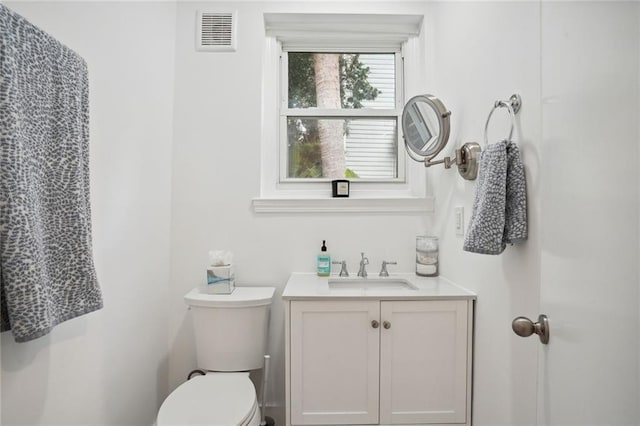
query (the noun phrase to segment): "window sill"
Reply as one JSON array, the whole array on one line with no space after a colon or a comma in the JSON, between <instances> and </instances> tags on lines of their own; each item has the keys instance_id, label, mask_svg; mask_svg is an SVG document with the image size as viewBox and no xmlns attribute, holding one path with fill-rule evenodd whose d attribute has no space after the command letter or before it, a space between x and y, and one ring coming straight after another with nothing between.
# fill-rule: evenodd
<instances>
[{"instance_id":1,"label":"window sill","mask_svg":"<svg viewBox=\"0 0 640 426\"><path fill-rule=\"evenodd\" d=\"M434 197L386 197L384 198L255 198L252 201L254 213L414 213L418 214L434 212Z\"/></svg>"}]
</instances>

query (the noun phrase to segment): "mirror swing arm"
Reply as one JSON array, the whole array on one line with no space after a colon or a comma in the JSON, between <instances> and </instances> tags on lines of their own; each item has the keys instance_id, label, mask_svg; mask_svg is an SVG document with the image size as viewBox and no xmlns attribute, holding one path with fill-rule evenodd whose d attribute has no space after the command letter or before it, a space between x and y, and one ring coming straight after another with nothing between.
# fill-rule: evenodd
<instances>
[{"instance_id":1,"label":"mirror swing arm","mask_svg":"<svg viewBox=\"0 0 640 426\"><path fill-rule=\"evenodd\" d=\"M443 164L446 170L455 165L458 167L459 174L466 180L475 180L477 176L479 157L481 152L481 148L479 144L475 142L467 142L459 148L455 150L455 159L448 156L440 160L432 161L433 157L425 158L416 157L409 149L407 152L412 159L418 162L423 162L425 167L430 167L436 165Z\"/></svg>"},{"instance_id":2,"label":"mirror swing arm","mask_svg":"<svg viewBox=\"0 0 640 426\"><path fill-rule=\"evenodd\" d=\"M477 176L478 165L481 148L479 144L475 142L467 142L459 148L455 150L455 158L445 157L441 160L433 161L431 158L417 159L411 155L413 159L419 162L424 162L424 167L429 167L436 165L443 164L446 170L454 165L458 167L459 174L466 180L475 180Z\"/></svg>"},{"instance_id":3,"label":"mirror swing arm","mask_svg":"<svg viewBox=\"0 0 640 426\"><path fill-rule=\"evenodd\" d=\"M438 98L432 95L427 94L413 97L408 101L403 110L402 119L403 137L408 155L417 162L423 162L425 167L429 167L441 164L447 169L454 165L458 167L459 174L466 180L475 180L477 176L479 158L481 150L480 145L475 142L468 142L464 144L460 148L455 150L455 158L445 157L441 160L432 161L447 144L450 132L450 117L451 113Z\"/></svg>"}]
</instances>

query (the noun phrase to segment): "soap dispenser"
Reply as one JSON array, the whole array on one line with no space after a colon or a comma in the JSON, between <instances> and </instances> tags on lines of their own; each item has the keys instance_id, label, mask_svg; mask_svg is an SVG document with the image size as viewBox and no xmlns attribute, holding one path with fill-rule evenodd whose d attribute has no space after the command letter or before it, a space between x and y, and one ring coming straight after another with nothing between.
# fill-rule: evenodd
<instances>
[{"instance_id":1,"label":"soap dispenser","mask_svg":"<svg viewBox=\"0 0 640 426\"><path fill-rule=\"evenodd\" d=\"M331 259L326 246L324 239L322 245L321 250L317 257L317 275L324 277L330 275L331 265Z\"/></svg>"}]
</instances>

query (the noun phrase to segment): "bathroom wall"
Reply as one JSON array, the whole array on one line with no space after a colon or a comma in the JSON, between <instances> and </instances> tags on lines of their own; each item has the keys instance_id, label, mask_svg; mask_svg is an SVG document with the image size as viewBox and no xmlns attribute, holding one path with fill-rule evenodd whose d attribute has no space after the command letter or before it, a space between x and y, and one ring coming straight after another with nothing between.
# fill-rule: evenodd
<instances>
[{"instance_id":1,"label":"bathroom wall","mask_svg":"<svg viewBox=\"0 0 640 426\"><path fill-rule=\"evenodd\" d=\"M177 386L196 365L189 317L182 296L202 280L209 249L227 249L235 252L237 285L272 285L278 289L272 308L269 351L272 356L273 371L269 393L269 404L276 406L268 413L283 422L284 384L284 339L283 304L279 298L291 271L314 271L316 255L324 239L333 258L347 260L351 273L356 273L360 252L365 252L371 261L370 272L376 274L383 259L399 261L396 270L411 271L414 267L415 235L426 232L426 217L421 214L388 215L384 214L254 214L251 203L252 198L260 196L260 170L262 55L264 40L263 11L372 12L408 13L425 9L420 4L323 2L275 3L271 2L197 3L180 2L178 6L176 56L175 133L173 160L172 259L170 325L170 388ZM230 53L201 53L194 50L194 25L196 10L202 7L214 10L238 10L238 51Z\"/></svg>"},{"instance_id":2,"label":"bathroom wall","mask_svg":"<svg viewBox=\"0 0 640 426\"><path fill-rule=\"evenodd\" d=\"M454 247L461 240L452 234L453 207L463 205L468 213L474 190L442 170L437 175L435 224L445 228L443 268L452 279L478 291L474 391L474 424L637 424L638 346L636 329L638 325L638 173L633 161L638 156L638 50L639 36L638 3L626 2L568 2L546 1L539 3L507 3L498 11L485 4L435 4L429 19L435 38L443 41L435 52L448 67L435 66L435 86L449 92L459 104L451 107L462 116L455 131L460 140L482 140L482 130L493 99L519 92L524 102L518 117L518 140L526 170L529 211L529 241L509 248L497 258L467 254ZM522 339L510 332L510 321L518 314L536 318L539 313L550 315L552 343L543 347L536 338ZM507 135L499 123L507 123L506 115L494 114L489 134L489 143ZM605 105L615 105L610 113Z\"/></svg>"},{"instance_id":3,"label":"bathroom wall","mask_svg":"<svg viewBox=\"0 0 640 426\"><path fill-rule=\"evenodd\" d=\"M469 224L477 181L464 181L455 170L436 169L427 171L429 184L433 185L437 204L431 223L436 232L442 237L442 272L453 280L477 292L474 368L474 425L522 425L535 423L537 347L534 338L526 341L515 336L511 330L511 320L518 315L537 315L539 284L539 187L540 113L540 15L538 2L439 2L432 5L425 27L432 44L433 91L444 98L452 112L451 150L467 141L476 141L485 147L484 130L487 117L495 100L508 98L515 92L522 96L522 107L517 118L517 131L513 134L521 149L527 181L529 238L526 243L507 247L504 253L498 256L474 254L462 251L463 237L455 234L454 209L459 206L464 207L465 225ZM505 109L500 109L493 114L488 134L489 144L504 138L509 134L509 120Z\"/></svg>"},{"instance_id":4,"label":"bathroom wall","mask_svg":"<svg viewBox=\"0 0 640 426\"><path fill-rule=\"evenodd\" d=\"M104 309L59 325L49 335L28 343L16 344L9 333L2 333L2 419L2 425L148 425L153 423L157 409L167 392L167 329L168 325L169 245L173 89L174 72L175 5L171 3L95 2L46 2L9 2L5 4L77 51L88 61L90 76L91 133L91 184L94 254L98 276L104 295Z\"/></svg>"},{"instance_id":5,"label":"bathroom wall","mask_svg":"<svg viewBox=\"0 0 640 426\"><path fill-rule=\"evenodd\" d=\"M284 397L284 341L283 306L279 296L291 271L314 271L314 259L322 239L326 239L333 258L346 258L353 273L361 250L369 255L373 272L383 259L400 261L396 270L413 271L415 235L427 232L442 237L442 274L478 293L474 390L474 425L530 424L535 420L536 347L533 341L518 341L509 327L513 316L537 313L539 256L537 197L537 160L540 136L540 45L539 2L473 2L367 3L327 2L277 3L273 2L199 3L178 3L176 58L175 137L173 159L173 186L170 367L169 388L179 385L195 364L189 318L182 296L202 279L208 249L230 249L236 254L237 280L239 284L274 285L279 289L272 310L270 351L274 367L270 392L271 415L282 421ZM424 13L427 44L425 78L429 83L417 90L440 96L452 113L452 133L450 151L464 141L481 141L486 117L495 100L519 92L525 101L519 120L519 134L529 181L531 239L522 247L509 247L504 255L495 257L462 253L462 239L454 234L453 207L463 205L468 222L476 182L463 181L454 170L434 168L422 171L436 198L435 213L426 215L340 214L254 214L250 200L260 195L261 75L263 36L262 13L268 11L362 12ZM199 53L194 50L194 19L197 8L238 10L238 51L233 53ZM490 128L492 141L500 135L500 114L496 113L498 128Z\"/></svg>"},{"instance_id":6,"label":"bathroom wall","mask_svg":"<svg viewBox=\"0 0 640 426\"><path fill-rule=\"evenodd\" d=\"M515 425L536 424L537 340L519 338L511 332L510 323L516 315L538 315L542 256L541 202L542 156L541 32L545 31L540 1L496 2L275 2L266 0L258 2L4 2L87 58L91 74L92 139L91 168L95 259L105 298L105 309L60 325L48 336L27 344L15 344L8 333L1 335L1 424L151 425L161 401L196 365L188 312L181 297L202 279L209 249L230 249L236 254L237 282L243 285L274 285L278 290L272 313L270 352L273 358L268 414L283 422L284 386L284 342L283 305L279 298L290 271L311 271L322 239L326 239L333 258L346 258L353 273L361 250L368 253L374 273L382 259L399 261L396 270L412 271L414 236L426 232L441 236L441 273L478 293L475 336L474 425ZM517 134L527 175L530 237L526 244L507 248L502 256L485 256L462 252L462 238L454 234L454 207L465 207L465 223L469 221L476 182L463 181L454 169L422 169L429 189L437 198L434 214L254 214L250 202L260 191L262 13L280 11L425 13L426 61L424 92L439 95L453 114L449 152L465 141L483 142L484 123L494 101L518 92L523 99ZM238 52L229 53L199 53L194 50L195 10L201 8L239 11ZM490 142L506 134L506 117L497 111L490 129Z\"/></svg>"}]
</instances>

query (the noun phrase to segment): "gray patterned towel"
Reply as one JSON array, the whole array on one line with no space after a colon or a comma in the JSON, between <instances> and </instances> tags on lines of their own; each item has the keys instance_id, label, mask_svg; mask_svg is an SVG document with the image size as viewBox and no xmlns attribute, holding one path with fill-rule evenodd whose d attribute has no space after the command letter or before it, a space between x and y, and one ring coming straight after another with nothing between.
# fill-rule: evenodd
<instances>
[{"instance_id":1,"label":"gray patterned towel","mask_svg":"<svg viewBox=\"0 0 640 426\"><path fill-rule=\"evenodd\" d=\"M507 243L527 240L526 186L523 166L517 145L511 141L505 140L488 146L481 154L479 169L478 184L474 201L472 215L463 244L463 250L476 253L489 254L499 254L503 252Z\"/></svg>"},{"instance_id":2,"label":"gray patterned towel","mask_svg":"<svg viewBox=\"0 0 640 426\"><path fill-rule=\"evenodd\" d=\"M17 342L29 341L49 333L52 327L64 321L101 308L102 298L93 263L89 195L89 149L88 82L86 63L81 57L21 17L0 4L0 310L1 314L0 331L11 330Z\"/></svg>"},{"instance_id":3,"label":"gray patterned towel","mask_svg":"<svg viewBox=\"0 0 640 426\"><path fill-rule=\"evenodd\" d=\"M520 157L520 150L515 142L509 141L507 145L507 165L506 188L505 223L505 228L502 242L511 244L526 240L528 236L527 217L526 182L523 164Z\"/></svg>"}]
</instances>

